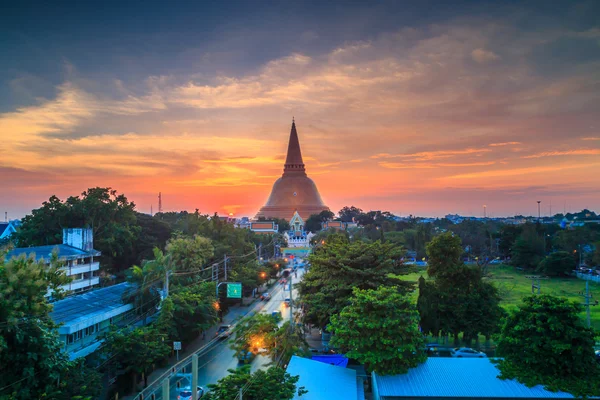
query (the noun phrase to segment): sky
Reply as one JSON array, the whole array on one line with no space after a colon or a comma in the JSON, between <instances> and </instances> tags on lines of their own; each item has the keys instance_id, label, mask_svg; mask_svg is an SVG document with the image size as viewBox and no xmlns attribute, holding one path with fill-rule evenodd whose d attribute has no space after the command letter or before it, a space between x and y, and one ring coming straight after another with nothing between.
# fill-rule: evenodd
<instances>
[{"instance_id":1,"label":"sky","mask_svg":"<svg viewBox=\"0 0 600 400\"><path fill-rule=\"evenodd\" d=\"M92 187L112 187L136 203L139 212L157 211L160 191L164 211L184 210L252 217L266 201L273 183L282 173L292 117L295 118L307 172L317 185L326 204L334 211L348 205L405 215L442 216L448 213L476 215L500 216L537 214L537 200L542 201L542 213L600 209L600 1L459 1L379 2L266 1L214 2L33 2L23 1L0 5L0 211L19 219L53 195L63 199Z\"/></svg>"}]
</instances>

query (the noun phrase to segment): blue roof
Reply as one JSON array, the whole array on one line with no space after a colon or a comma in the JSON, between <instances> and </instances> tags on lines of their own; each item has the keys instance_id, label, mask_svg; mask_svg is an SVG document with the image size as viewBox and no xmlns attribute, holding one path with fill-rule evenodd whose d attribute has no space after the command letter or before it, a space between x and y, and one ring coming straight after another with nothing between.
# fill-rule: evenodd
<instances>
[{"instance_id":1,"label":"blue roof","mask_svg":"<svg viewBox=\"0 0 600 400\"><path fill-rule=\"evenodd\" d=\"M17 258L23 255L28 258L32 253L35 254L36 261L43 259L47 261L51 260L52 252L56 250L58 253L59 260L65 260L89 257L92 256L99 256L100 252L96 250L93 250L89 252L64 244L38 246L22 248L16 248L8 252L6 256L6 260L9 260L14 257Z\"/></svg>"},{"instance_id":2,"label":"blue roof","mask_svg":"<svg viewBox=\"0 0 600 400\"><path fill-rule=\"evenodd\" d=\"M324 355L312 356L311 358L312 360L322 362L331 365L333 365L345 368L348 364L349 359L343 356L344 355L333 354L331 355Z\"/></svg>"},{"instance_id":3,"label":"blue roof","mask_svg":"<svg viewBox=\"0 0 600 400\"><path fill-rule=\"evenodd\" d=\"M323 363L300 357L293 356L286 370L286 371L293 376L299 375L298 388L302 386L309 392L301 397L295 396L294 399L327 400L357 400L357 386L356 371Z\"/></svg>"},{"instance_id":4,"label":"blue roof","mask_svg":"<svg viewBox=\"0 0 600 400\"><path fill-rule=\"evenodd\" d=\"M122 299L124 293L129 289L134 290L136 286L126 282L104 288L90 291L79 295L72 296L62 300L53 303L53 310L50 314L51 318L57 323L62 323L63 327L67 327L78 324L102 314L109 313L114 310L121 310L124 308L132 308L132 304L126 307Z\"/></svg>"},{"instance_id":5,"label":"blue roof","mask_svg":"<svg viewBox=\"0 0 600 400\"><path fill-rule=\"evenodd\" d=\"M378 392L382 399L391 398L442 397L465 398L520 398L524 399L535 398L574 398L571 394L562 392L551 392L546 390L540 385L530 388L514 380L502 380L497 377L500 373L494 364L487 358L428 358L426 362L402 375L388 376L381 376L373 374L374 380L373 385L377 385Z\"/></svg>"}]
</instances>

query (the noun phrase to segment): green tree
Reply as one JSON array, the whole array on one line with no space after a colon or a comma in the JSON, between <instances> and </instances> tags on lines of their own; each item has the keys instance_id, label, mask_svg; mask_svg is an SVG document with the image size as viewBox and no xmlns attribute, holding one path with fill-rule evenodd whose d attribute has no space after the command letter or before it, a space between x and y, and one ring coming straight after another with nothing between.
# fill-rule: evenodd
<instances>
[{"instance_id":1,"label":"green tree","mask_svg":"<svg viewBox=\"0 0 600 400\"><path fill-rule=\"evenodd\" d=\"M203 400L228 400L235 399L239 394L240 388L243 388L243 396L244 400L289 400L308 392L302 387L298 388L296 384L299 380L299 376L292 376L282 369L277 367L271 367L266 370L258 370L252 374L250 371L250 366L244 366L239 368L228 370L229 374L224 378L220 379L216 384L208 384L210 391L203 398Z\"/></svg>"},{"instance_id":2,"label":"green tree","mask_svg":"<svg viewBox=\"0 0 600 400\"><path fill-rule=\"evenodd\" d=\"M214 248L211 240L201 236L195 235L191 238L182 236L175 237L169 240L166 245L165 252L170 259L176 272L181 273L187 273L184 275L178 275L175 280L182 283L186 282L190 283L199 279L210 277L211 272L207 267L208 262L214 255Z\"/></svg>"},{"instance_id":3,"label":"green tree","mask_svg":"<svg viewBox=\"0 0 600 400\"><path fill-rule=\"evenodd\" d=\"M435 237L426 246L428 261L427 273L432 278L442 277L455 271L463 265L463 263L460 258L463 253L463 250L460 237L450 232L446 232Z\"/></svg>"},{"instance_id":4,"label":"green tree","mask_svg":"<svg viewBox=\"0 0 600 400\"><path fill-rule=\"evenodd\" d=\"M592 262L594 266L600 266L600 242L596 242L594 246L595 248L592 258Z\"/></svg>"},{"instance_id":5,"label":"green tree","mask_svg":"<svg viewBox=\"0 0 600 400\"><path fill-rule=\"evenodd\" d=\"M530 224L524 227L522 232L516 240L511 251L511 264L517 267L520 267L528 269L535 269L544 257L545 253L544 239L537 233L535 226Z\"/></svg>"},{"instance_id":6,"label":"green tree","mask_svg":"<svg viewBox=\"0 0 600 400\"><path fill-rule=\"evenodd\" d=\"M58 339L57 326L50 317L52 306L45 297L49 290L57 301L64 295L59 287L70 281L63 272L54 253L49 266L32 258L21 257L17 259L5 260L5 254L0 254L0 387L4 389L0 394L1 398L41 398L45 397L60 399L93 397L98 391L96 376L90 374L88 384L83 386L79 377L88 370L77 371L74 363L69 362L67 354L61 351L65 344ZM73 377L73 385L65 386L65 382Z\"/></svg>"},{"instance_id":7,"label":"green tree","mask_svg":"<svg viewBox=\"0 0 600 400\"><path fill-rule=\"evenodd\" d=\"M399 290L405 293L413 288L413 283L402 280L400 276L409 273L411 269L402 263L403 250L395 245L378 241L371 243L359 241L351 242L343 235L330 236L328 241L309 256L311 267L298 285L301 300L305 307L306 313L305 321L323 327L329 323L330 316L337 314L346 306L352 294L353 288L366 289L375 289L382 285L387 286L398 286Z\"/></svg>"},{"instance_id":8,"label":"green tree","mask_svg":"<svg viewBox=\"0 0 600 400\"><path fill-rule=\"evenodd\" d=\"M567 299L546 295L524 297L522 304L508 316L502 328L497 350L503 360L498 363L502 379L516 379L529 386L540 384L554 391L560 390L579 396L589 395L600 396L600 370L595 360L594 347L595 343L593 330L584 326L578 314L582 311L582 306Z\"/></svg>"},{"instance_id":9,"label":"green tree","mask_svg":"<svg viewBox=\"0 0 600 400\"><path fill-rule=\"evenodd\" d=\"M572 254L564 251L557 251L546 256L539 264L536 270L550 276L559 276L568 275L576 268L575 260Z\"/></svg>"},{"instance_id":10,"label":"green tree","mask_svg":"<svg viewBox=\"0 0 600 400\"><path fill-rule=\"evenodd\" d=\"M63 202L54 195L40 207L24 218L16 235L18 244L22 247L55 244L62 243L62 228L87 227L92 229L94 237L94 247L102 253L103 260L102 265L103 269L119 273L123 271L130 265L127 261L131 256L137 236L140 231L135 214L135 204L129 201L125 196L110 188L102 188L98 187L89 189L78 196L72 196Z\"/></svg>"},{"instance_id":11,"label":"green tree","mask_svg":"<svg viewBox=\"0 0 600 400\"><path fill-rule=\"evenodd\" d=\"M141 213L135 211L136 223L139 226L140 230L135 241L131 255L127 260L127 265L135 264L139 265L145 260L151 259L153 255L153 251L154 247L164 250L167 240L171 237L172 231L171 227L165 222L156 217Z\"/></svg>"},{"instance_id":12,"label":"green tree","mask_svg":"<svg viewBox=\"0 0 600 400\"><path fill-rule=\"evenodd\" d=\"M215 284L211 282L202 282L193 285L174 288L169 297L173 304L173 316L171 322L171 326L167 328L167 332L172 332L176 331L178 340L185 342L196 338L199 333L216 323L218 319L217 307L215 307L216 300L215 293Z\"/></svg>"},{"instance_id":13,"label":"green tree","mask_svg":"<svg viewBox=\"0 0 600 400\"><path fill-rule=\"evenodd\" d=\"M118 368L132 375L132 389L136 389L138 378L141 374L144 380L144 384L147 385L147 374L151 372L156 364L166 359L169 355L171 351L170 345L165 339L165 335L160 333L158 330L152 327L135 328L129 331L125 330L118 330L114 328L105 335L103 344L101 350L107 357L111 357Z\"/></svg>"},{"instance_id":14,"label":"green tree","mask_svg":"<svg viewBox=\"0 0 600 400\"><path fill-rule=\"evenodd\" d=\"M268 353L273 361L277 362L281 365L287 365L289 362L292 356L309 357L311 356L310 350L308 344L304 338L302 330L296 327L293 330L290 321L287 321L275 331L268 335L268 340L269 344Z\"/></svg>"},{"instance_id":15,"label":"green tree","mask_svg":"<svg viewBox=\"0 0 600 400\"><path fill-rule=\"evenodd\" d=\"M356 220L359 216L363 214L363 210L354 206L344 206L338 213L339 216L342 222L352 222L354 218Z\"/></svg>"},{"instance_id":16,"label":"green tree","mask_svg":"<svg viewBox=\"0 0 600 400\"><path fill-rule=\"evenodd\" d=\"M234 356L238 357L245 354L250 350L256 353L262 348L269 350L271 343L269 338L272 333L277 332L278 326L278 318L267 314L257 313L240 321L237 325L234 331L236 339L232 341L230 348L236 352Z\"/></svg>"},{"instance_id":17,"label":"green tree","mask_svg":"<svg viewBox=\"0 0 600 400\"><path fill-rule=\"evenodd\" d=\"M330 344L340 347L348 357L355 359L364 365L368 372L374 371L383 375L393 375L405 373L410 368L415 367L426 360L426 356L423 350L424 346L424 339L418 327L419 321L419 315L415 307L408 298L399 292L397 287L381 287L376 290L365 290L355 289L348 305L343 309L339 315L333 315L329 326L333 334Z\"/></svg>"},{"instance_id":18,"label":"green tree","mask_svg":"<svg viewBox=\"0 0 600 400\"><path fill-rule=\"evenodd\" d=\"M320 231L322 227L322 223L329 220L333 219L334 215L331 211L327 210L323 210L318 214L314 214L310 215L308 219L305 222L304 228L306 231L315 232Z\"/></svg>"}]
</instances>

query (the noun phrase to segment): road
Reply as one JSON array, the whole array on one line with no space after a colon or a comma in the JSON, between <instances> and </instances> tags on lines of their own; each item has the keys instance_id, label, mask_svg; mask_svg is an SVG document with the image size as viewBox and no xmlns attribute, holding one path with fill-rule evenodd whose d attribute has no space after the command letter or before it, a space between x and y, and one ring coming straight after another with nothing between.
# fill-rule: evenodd
<instances>
[{"instance_id":1,"label":"road","mask_svg":"<svg viewBox=\"0 0 600 400\"><path fill-rule=\"evenodd\" d=\"M239 365L234 350L230 349L228 341L224 340L216 344L207 352L199 358L199 367L198 382L199 386L206 388L209 383L215 383L220 379L229 374L227 370L237 368ZM290 319L290 308L285 306L284 300L289 297L289 291L284 291L283 285L278 285L270 292L272 297L270 301L264 303L260 312L270 314L274 311L281 311L282 317L281 325ZM176 400L179 393L176 383L179 379L181 387L191 386L191 367L188 367L185 374L178 374L174 377L170 379L170 399ZM268 356L259 355L251 363L251 370L254 371L268 367L271 360ZM304 273L304 268L297 269L298 277L294 277L292 282L295 283L299 281ZM297 299L297 290L293 289L293 298ZM159 390L156 398L161 399Z\"/></svg>"}]
</instances>

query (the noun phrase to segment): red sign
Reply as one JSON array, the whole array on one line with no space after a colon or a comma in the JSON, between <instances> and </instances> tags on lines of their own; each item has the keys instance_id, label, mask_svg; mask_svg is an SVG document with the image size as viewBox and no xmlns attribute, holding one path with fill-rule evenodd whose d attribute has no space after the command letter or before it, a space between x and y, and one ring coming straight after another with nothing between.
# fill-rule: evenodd
<instances>
[{"instance_id":1,"label":"red sign","mask_svg":"<svg viewBox=\"0 0 600 400\"><path fill-rule=\"evenodd\" d=\"M294 259L294 255L290 255L289 257L290 259Z\"/></svg>"}]
</instances>

